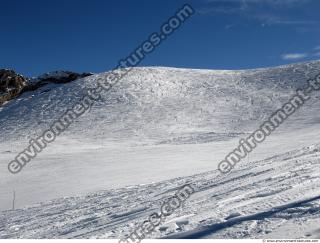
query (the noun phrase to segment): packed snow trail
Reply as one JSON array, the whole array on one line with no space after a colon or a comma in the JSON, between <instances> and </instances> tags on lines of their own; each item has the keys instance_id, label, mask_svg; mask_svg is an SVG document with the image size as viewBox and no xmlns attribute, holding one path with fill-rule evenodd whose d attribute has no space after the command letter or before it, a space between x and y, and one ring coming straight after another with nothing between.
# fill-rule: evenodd
<instances>
[{"instance_id":1,"label":"packed snow trail","mask_svg":"<svg viewBox=\"0 0 320 243\"><path fill-rule=\"evenodd\" d=\"M264 160L252 162L238 167L228 175L221 175L216 171L154 183L98 192L82 197L62 198L23 209L2 212L0 238L116 238L128 236L139 224L145 221L152 212L158 212L164 200L174 194L179 187L187 183L191 183L197 187L196 192L186 201L184 205L168 218L166 222L149 237L184 238L204 237L213 238L267 238L279 228L289 225L296 230L290 238L316 238L320 228L319 224L315 224L301 231L297 231L297 226L320 220L320 145L305 148ZM185 224L181 227L177 227L177 222L182 218L187 219ZM281 237L280 233L272 235L273 238Z\"/></svg>"}]
</instances>

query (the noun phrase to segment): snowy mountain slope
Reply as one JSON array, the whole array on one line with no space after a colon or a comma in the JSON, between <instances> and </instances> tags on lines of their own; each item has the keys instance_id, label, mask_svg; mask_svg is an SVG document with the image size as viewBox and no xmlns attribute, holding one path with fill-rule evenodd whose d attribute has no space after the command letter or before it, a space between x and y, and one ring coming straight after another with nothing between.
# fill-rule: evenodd
<instances>
[{"instance_id":1,"label":"snowy mountain slope","mask_svg":"<svg viewBox=\"0 0 320 243\"><path fill-rule=\"evenodd\" d=\"M3 211L0 217L0 237L115 237L127 234L136 222L144 219L153 210L157 210L167 191L190 180L194 181L199 189L209 184L208 189L200 189L174 217L191 217L182 234L170 222L167 230L155 233L153 237L190 237L200 234L204 237L260 237L268 232L269 226L280 229L296 226L303 220L313 225L317 220L317 208L318 200L303 202L319 195L317 190L319 166L318 152L312 148L300 149L306 146L319 143L319 94L315 93L311 99L250 155L249 164L244 162L229 175L223 177L216 171L217 165L238 143L239 139L256 129L264 120L289 99L297 88L305 85L307 80L317 75L320 69L320 61L273 68L239 71L221 71L166 68L136 68L97 103L52 144L17 175L8 174L7 165L28 143L28 139L40 134L84 93L84 87L94 87L98 79L104 79L107 73L95 75L66 84L52 84L41 87L38 91L24 93L19 99L11 101L0 109L0 210L10 209L12 201L12 190L17 191L16 208L61 198L29 208L12 211ZM220 220L239 214L246 216L231 227L213 234L212 230L221 227ZM302 214L292 219L288 216L280 216L296 209ZM276 205L286 207L283 211L271 212ZM281 236L283 231L272 230L273 237ZM307 235L302 228L298 236ZM266 205L266 199L275 199ZM248 230L243 232L243 223Z\"/></svg>"},{"instance_id":2,"label":"snowy mountain slope","mask_svg":"<svg viewBox=\"0 0 320 243\"><path fill-rule=\"evenodd\" d=\"M214 71L165 68L136 68L115 87L109 92L104 94L103 100L95 105L89 113L68 129L68 137L88 138L92 137L97 138L122 140L135 139L151 139L161 142L169 137L190 136L194 133L206 134L211 132L220 133L241 132L249 130L269 115L288 99L294 90L304 84L306 80L315 76L319 70L320 62L314 62L278 68L242 71ZM11 139L24 139L34 136L44 130L80 98L81 98L86 87L95 87L98 78L104 79L105 74L91 76L68 84L46 86L35 92L28 92L17 100L12 101L1 109L0 126L1 141Z\"/></svg>"},{"instance_id":3,"label":"snowy mountain slope","mask_svg":"<svg viewBox=\"0 0 320 243\"><path fill-rule=\"evenodd\" d=\"M82 197L63 198L39 204L29 208L12 211L5 211L1 213L1 219L0 238L119 238L127 236L153 212L158 212L164 200L174 193L178 188L186 183L192 183L196 189L195 193L186 201L182 208L175 211L161 226L161 230L157 229L150 237L183 238L310 238L319 238L320 188L320 145L315 145L271 158L242 165L226 176L215 171L154 183L98 192ZM177 227L177 222L184 220L184 227Z\"/></svg>"}]
</instances>

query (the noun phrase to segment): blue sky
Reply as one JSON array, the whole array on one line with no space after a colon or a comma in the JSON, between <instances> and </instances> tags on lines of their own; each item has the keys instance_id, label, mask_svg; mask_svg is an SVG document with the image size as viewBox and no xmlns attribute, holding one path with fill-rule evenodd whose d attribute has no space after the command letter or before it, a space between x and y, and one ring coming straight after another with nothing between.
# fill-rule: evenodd
<instances>
[{"instance_id":1,"label":"blue sky","mask_svg":"<svg viewBox=\"0 0 320 243\"><path fill-rule=\"evenodd\" d=\"M10 68L29 76L36 75L49 71L64 69L63 70L102 72L112 69L120 59L127 57L132 51L152 33L159 30L162 23L175 13L183 4L188 3L196 9L196 14L191 18L142 62L139 66L164 66L215 69L242 69L271 66L310 60L320 59L320 14L320 0L197 0L193 1L169 0L128 0L124 1L108 0L24 0L0 0L1 5L0 26L0 45L1 51L0 68Z\"/></svg>"}]
</instances>

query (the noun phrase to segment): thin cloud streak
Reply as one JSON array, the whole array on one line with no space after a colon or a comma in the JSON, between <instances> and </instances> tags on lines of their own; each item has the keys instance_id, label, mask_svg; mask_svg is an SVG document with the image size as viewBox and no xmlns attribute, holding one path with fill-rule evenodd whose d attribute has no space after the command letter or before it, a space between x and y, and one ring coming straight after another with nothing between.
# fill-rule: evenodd
<instances>
[{"instance_id":1,"label":"thin cloud streak","mask_svg":"<svg viewBox=\"0 0 320 243\"><path fill-rule=\"evenodd\" d=\"M203 15L212 14L235 15L260 22L263 26L282 25L290 26L294 27L309 26L315 25L319 23L319 21L312 19L293 19L287 16L283 12L283 10L290 9L296 9L312 1L310 0L206 0L203 8L198 9L198 13Z\"/></svg>"},{"instance_id":2,"label":"thin cloud streak","mask_svg":"<svg viewBox=\"0 0 320 243\"><path fill-rule=\"evenodd\" d=\"M281 55L281 58L284 60L296 60L303 59L309 56L308 55L307 53L288 53L286 54Z\"/></svg>"}]
</instances>

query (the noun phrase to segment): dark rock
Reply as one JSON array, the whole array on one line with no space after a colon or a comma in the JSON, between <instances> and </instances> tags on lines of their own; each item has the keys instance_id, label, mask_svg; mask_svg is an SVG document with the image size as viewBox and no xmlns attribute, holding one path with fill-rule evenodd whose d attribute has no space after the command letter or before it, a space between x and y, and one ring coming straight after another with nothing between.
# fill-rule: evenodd
<instances>
[{"instance_id":1,"label":"dark rock","mask_svg":"<svg viewBox=\"0 0 320 243\"><path fill-rule=\"evenodd\" d=\"M68 83L78 79L93 75L93 73L81 73L81 74L68 71L54 71L56 72L52 72L45 74L33 79L31 79L27 86L25 86L22 92L38 90L37 89L45 85L52 83L60 84L64 83Z\"/></svg>"},{"instance_id":2,"label":"dark rock","mask_svg":"<svg viewBox=\"0 0 320 243\"><path fill-rule=\"evenodd\" d=\"M27 79L21 75L17 74L15 71L6 69L0 69L0 105L18 96L26 85L27 85Z\"/></svg>"},{"instance_id":3,"label":"dark rock","mask_svg":"<svg viewBox=\"0 0 320 243\"><path fill-rule=\"evenodd\" d=\"M0 69L0 106L6 102L20 95L25 92L30 91L34 91L45 85L52 83L60 84L67 83L71 82L78 79L93 75L93 73L78 73L67 71L58 71L47 73L36 78L29 79L22 76L16 73L15 71L6 69ZM42 92L46 92L51 91L48 89Z\"/></svg>"}]
</instances>

